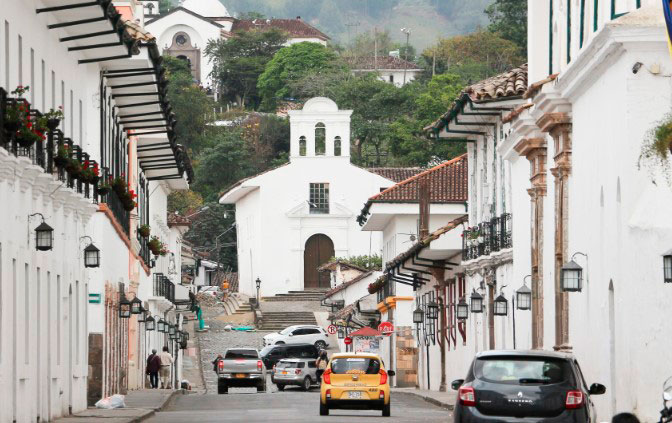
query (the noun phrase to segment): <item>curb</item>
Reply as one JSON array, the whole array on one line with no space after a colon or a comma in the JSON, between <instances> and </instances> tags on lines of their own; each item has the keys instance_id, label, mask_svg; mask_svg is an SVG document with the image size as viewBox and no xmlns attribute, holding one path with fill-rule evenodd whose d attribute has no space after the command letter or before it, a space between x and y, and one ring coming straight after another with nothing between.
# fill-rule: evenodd
<instances>
[{"instance_id":1,"label":"curb","mask_svg":"<svg viewBox=\"0 0 672 423\"><path fill-rule=\"evenodd\" d=\"M138 423L148 419L156 414L156 412L161 411L177 394L181 390L173 390L170 395L166 397L166 398L162 404L152 409L147 409L148 412L129 421L128 423Z\"/></svg>"},{"instance_id":2,"label":"curb","mask_svg":"<svg viewBox=\"0 0 672 423\"><path fill-rule=\"evenodd\" d=\"M424 395L416 392L410 391L392 391L393 393L398 394L410 394L422 399L427 402L445 409L450 410L454 410L454 405L449 403L438 400L429 396Z\"/></svg>"}]
</instances>

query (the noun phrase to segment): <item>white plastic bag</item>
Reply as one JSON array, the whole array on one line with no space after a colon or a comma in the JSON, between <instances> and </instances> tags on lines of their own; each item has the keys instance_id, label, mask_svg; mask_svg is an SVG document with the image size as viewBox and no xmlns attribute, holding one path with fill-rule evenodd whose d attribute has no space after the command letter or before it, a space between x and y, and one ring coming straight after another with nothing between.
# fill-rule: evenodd
<instances>
[{"instance_id":1,"label":"white plastic bag","mask_svg":"<svg viewBox=\"0 0 672 423\"><path fill-rule=\"evenodd\" d=\"M124 396L119 394L104 398L95 403L96 408L104 409L125 408Z\"/></svg>"}]
</instances>

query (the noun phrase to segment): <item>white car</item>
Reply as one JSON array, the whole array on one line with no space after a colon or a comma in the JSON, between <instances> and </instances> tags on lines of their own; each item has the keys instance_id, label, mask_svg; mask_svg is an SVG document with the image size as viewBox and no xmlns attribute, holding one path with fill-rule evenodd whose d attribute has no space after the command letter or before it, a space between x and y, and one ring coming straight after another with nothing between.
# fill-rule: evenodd
<instances>
[{"instance_id":1,"label":"white car","mask_svg":"<svg viewBox=\"0 0 672 423\"><path fill-rule=\"evenodd\" d=\"M278 333L274 333L264 336L264 346L283 344L311 344L320 349L324 349L329 346L328 338L328 334L322 327L314 325L298 325L288 327Z\"/></svg>"},{"instance_id":2,"label":"white car","mask_svg":"<svg viewBox=\"0 0 672 423\"><path fill-rule=\"evenodd\" d=\"M204 286L200 287L200 291L197 293L200 293L213 296L214 297L219 297L221 293L220 290L219 286Z\"/></svg>"}]
</instances>

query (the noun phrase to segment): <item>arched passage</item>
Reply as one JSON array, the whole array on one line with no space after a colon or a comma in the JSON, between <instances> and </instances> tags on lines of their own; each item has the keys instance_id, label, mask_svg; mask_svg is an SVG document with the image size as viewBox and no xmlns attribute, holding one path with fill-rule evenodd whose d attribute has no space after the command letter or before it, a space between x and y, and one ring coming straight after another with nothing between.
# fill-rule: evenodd
<instances>
[{"instance_id":1,"label":"arched passage","mask_svg":"<svg viewBox=\"0 0 672 423\"><path fill-rule=\"evenodd\" d=\"M334 245L331 239L327 236L323 234L314 234L306 241L304 253L304 288L330 288L330 278L328 272L318 272L317 268L321 265L327 262L330 258L334 256Z\"/></svg>"}]
</instances>

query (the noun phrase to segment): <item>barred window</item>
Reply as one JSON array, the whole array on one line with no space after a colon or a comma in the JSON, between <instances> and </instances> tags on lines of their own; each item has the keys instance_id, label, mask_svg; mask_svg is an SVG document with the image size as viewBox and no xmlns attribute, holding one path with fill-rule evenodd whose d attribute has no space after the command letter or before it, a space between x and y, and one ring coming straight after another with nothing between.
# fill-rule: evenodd
<instances>
[{"instance_id":1,"label":"barred window","mask_svg":"<svg viewBox=\"0 0 672 423\"><path fill-rule=\"evenodd\" d=\"M301 136L299 140L299 155L302 156L306 156L306 148L307 150L306 142L306 138L305 136Z\"/></svg>"},{"instance_id":2,"label":"barred window","mask_svg":"<svg viewBox=\"0 0 672 423\"><path fill-rule=\"evenodd\" d=\"M336 136L334 142L334 156L341 156L342 152L341 151L341 138L340 136Z\"/></svg>"},{"instance_id":3,"label":"barred window","mask_svg":"<svg viewBox=\"0 0 672 423\"><path fill-rule=\"evenodd\" d=\"M325 155L326 149L326 129L324 123L319 122L315 128L315 155L317 156L321 155Z\"/></svg>"},{"instance_id":4,"label":"barred window","mask_svg":"<svg viewBox=\"0 0 672 423\"><path fill-rule=\"evenodd\" d=\"M329 183L310 183L309 204L309 209L311 214L329 214Z\"/></svg>"}]
</instances>

